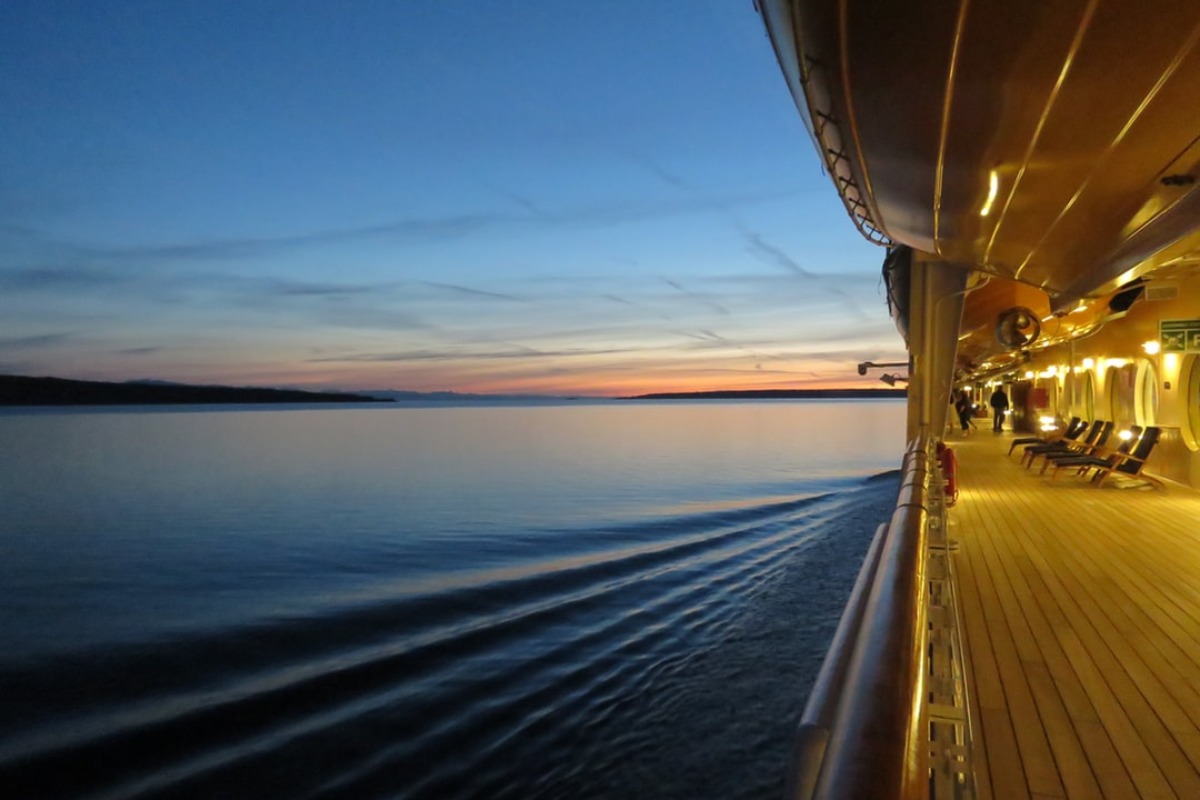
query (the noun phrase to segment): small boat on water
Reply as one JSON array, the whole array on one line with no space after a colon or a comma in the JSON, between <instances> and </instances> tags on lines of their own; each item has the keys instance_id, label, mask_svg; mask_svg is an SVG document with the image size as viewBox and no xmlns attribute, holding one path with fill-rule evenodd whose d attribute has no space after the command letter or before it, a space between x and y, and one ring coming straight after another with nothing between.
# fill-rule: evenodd
<instances>
[{"instance_id":1,"label":"small boat on water","mask_svg":"<svg viewBox=\"0 0 1200 800\"><path fill-rule=\"evenodd\" d=\"M801 725L789 794L794 797L1200 797L1200 597L1193 584L1200 558L1200 248L1200 3L1117 0L850 3L831 0L757 0L786 82L848 215L866 238L881 245L889 305L909 351L908 454L896 512L877 537ZM1112 422L1114 445L1092 451L1117 479L1040 478L1009 456L1009 434L1054 437L1072 419ZM951 394L964 392L982 406L999 387L1012 402L1005 433L948 433ZM942 481L954 477L962 499L947 511ZM939 442L960 458L937 458ZM1119 453L1120 434L1137 439Z\"/></svg>"}]
</instances>

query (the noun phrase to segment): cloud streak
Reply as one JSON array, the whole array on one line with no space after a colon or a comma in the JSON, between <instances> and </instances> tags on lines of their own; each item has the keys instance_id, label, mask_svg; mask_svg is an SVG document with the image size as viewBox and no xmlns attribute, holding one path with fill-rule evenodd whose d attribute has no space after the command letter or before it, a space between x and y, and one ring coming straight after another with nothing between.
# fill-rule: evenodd
<instances>
[{"instance_id":1,"label":"cloud streak","mask_svg":"<svg viewBox=\"0 0 1200 800\"><path fill-rule=\"evenodd\" d=\"M794 195L794 190L772 190L653 200L621 201L563 209L553 215L542 211L536 205L507 190L497 190L522 207L524 213L481 211L435 216L402 218L386 222L290 234L235 237L179 242L120 246L77 242L24 226L5 226L0 232L46 250L84 262L139 264L257 259L293 253L304 248L378 241L396 245L456 241L496 229L515 228L528 230L610 226L719 211L738 206L748 206L777 201Z\"/></svg>"},{"instance_id":2,"label":"cloud streak","mask_svg":"<svg viewBox=\"0 0 1200 800\"><path fill-rule=\"evenodd\" d=\"M0 348L7 349L31 349L56 346L70 339L75 334L67 332L0 338Z\"/></svg>"},{"instance_id":3,"label":"cloud streak","mask_svg":"<svg viewBox=\"0 0 1200 800\"><path fill-rule=\"evenodd\" d=\"M676 281L663 277L661 280L684 296L720 314L727 316L731 314L730 310L722 305L688 289Z\"/></svg>"},{"instance_id":4,"label":"cloud streak","mask_svg":"<svg viewBox=\"0 0 1200 800\"><path fill-rule=\"evenodd\" d=\"M640 352L642 348L570 348L558 350L541 350L525 347L515 347L507 350L443 349L426 349L381 353L362 353L320 357L307 359L308 363L333 363L451 361L476 361L557 358L581 358L610 355L622 355Z\"/></svg>"},{"instance_id":5,"label":"cloud streak","mask_svg":"<svg viewBox=\"0 0 1200 800\"><path fill-rule=\"evenodd\" d=\"M478 289L461 285L426 281L422 281L423 285L433 288L480 298L503 300L509 302L522 303L527 301L523 298L508 294Z\"/></svg>"},{"instance_id":6,"label":"cloud streak","mask_svg":"<svg viewBox=\"0 0 1200 800\"><path fill-rule=\"evenodd\" d=\"M765 241L761 235L744 228L740 228L743 237L747 243L750 252L765 263L781 267L803 278L813 278L814 274L804 268L784 251Z\"/></svg>"}]
</instances>

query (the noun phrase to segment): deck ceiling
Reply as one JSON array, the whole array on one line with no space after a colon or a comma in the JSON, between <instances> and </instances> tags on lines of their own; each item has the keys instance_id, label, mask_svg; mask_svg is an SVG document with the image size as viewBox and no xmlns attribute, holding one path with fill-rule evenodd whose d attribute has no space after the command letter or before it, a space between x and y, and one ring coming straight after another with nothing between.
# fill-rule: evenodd
<instances>
[{"instance_id":1,"label":"deck ceiling","mask_svg":"<svg viewBox=\"0 0 1200 800\"><path fill-rule=\"evenodd\" d=\"M796 93L803 87L805 111L823 149L831 173L852 214L899 243L1047 290L1055 310L1111 289L1200 244L1200 1L1184 0L997 0L851 2L847 0L764 0L764 15L783 68Z\"/></svg>"}]
</instances>

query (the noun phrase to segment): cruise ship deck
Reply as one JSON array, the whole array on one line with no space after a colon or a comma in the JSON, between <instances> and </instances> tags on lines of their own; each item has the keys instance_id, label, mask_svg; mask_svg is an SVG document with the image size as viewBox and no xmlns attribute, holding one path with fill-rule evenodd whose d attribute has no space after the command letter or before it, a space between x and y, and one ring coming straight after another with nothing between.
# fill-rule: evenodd
<instances>
[{"instance_id":1,"label":"cruise ship deck","mask_svg":"<svg viewBox=\"0 0 1200 800\"><path fill-rule=\"evenodd\" d=\"M1020 466L1020 448L1006 456L1012 436L983 429L946 440L958 453L960 498L950 513L949 536L959 543L956 565L969 666L967 677L972 710L978 795L985 798L1200 798L1200 524L1200 492L1171 484L1165 488L1116 488L1116 480L1099 488L1065 470L1055 480Z\"/></svg>"}]
</instances>

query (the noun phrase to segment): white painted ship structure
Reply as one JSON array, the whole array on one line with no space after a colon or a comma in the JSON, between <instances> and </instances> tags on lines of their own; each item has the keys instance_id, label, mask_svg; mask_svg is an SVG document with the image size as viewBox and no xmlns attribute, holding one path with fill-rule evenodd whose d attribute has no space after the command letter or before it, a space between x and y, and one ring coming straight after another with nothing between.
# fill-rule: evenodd
<instances>
[{"instance_id":1,"label":"white painted ship structure","mask_svg":"<svg viewBox=\"0 0 1200 800\"><path fill-rule=\"evenodd\" d=\"M878 531L800 725L787 795L792 798L1200 798L1200 2L1193 0L757 0L783 74L852 223L882 250L891 310L908 349L907 455L895 513ZM989 418L963 433L950 402L961 391L983 407L998 385L1013 402L1009 426L993 435ZM938 443L957 454L957 503L949 505ZM1013 437L1061 438L1074 418L1096 425L1045 451ZM1089 455L1101 463L1071 464L1068 457Z\"/></svg>"}]
</instances>

